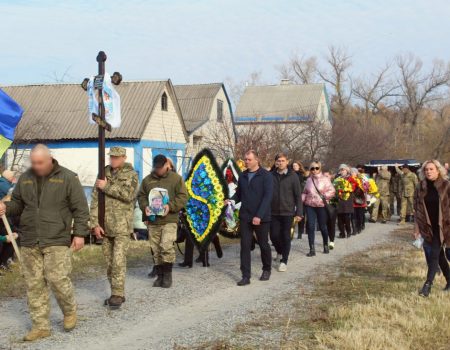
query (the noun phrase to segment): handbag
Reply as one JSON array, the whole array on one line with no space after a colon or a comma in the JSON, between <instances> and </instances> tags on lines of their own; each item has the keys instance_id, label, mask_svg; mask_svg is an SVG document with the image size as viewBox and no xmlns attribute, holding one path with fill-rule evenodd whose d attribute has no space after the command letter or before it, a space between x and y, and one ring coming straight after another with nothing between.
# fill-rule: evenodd
<instances>
[{"instance_id":1,"label":"handbag","mask_svg":"<svg viewBox=\"0 0 450 350\"><path fill-rule=\"evenodd\" d=\"M323 202L328 215L329 220L330 219L335 215L336 209L336 208L328 203L324 195L320 192L315 183L313 178L311 178L313 184L317 192L321 198Z\"/></svg>"}]
</instances>

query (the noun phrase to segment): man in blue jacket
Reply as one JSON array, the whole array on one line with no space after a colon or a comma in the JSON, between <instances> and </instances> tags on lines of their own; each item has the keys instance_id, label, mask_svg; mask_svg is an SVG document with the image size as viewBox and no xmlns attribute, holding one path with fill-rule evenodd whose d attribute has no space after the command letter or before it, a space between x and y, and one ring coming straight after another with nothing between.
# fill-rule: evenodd
<instances>
[{"instance_id":1,"label":"man in blue jacket","mask_svg":"<svg viewBox=\"0 0 450 350\"><path fill-rule=\"evenodd\" d=\"M232 199L242 203L239 214L241 235L241 250L240 255L241 263L242 279L238 282L238 286L244 286L250 284L251 272L251 248L254 232L261 251L261 258L263 266L263 272L260 278L261 282L269 280L271 272L271 248L269 244L269 232L271 217L271 205L273 190L273 181L271 173L260 167L257 151L251 150L245 154L245 163L246 169L239 178L237 190Z\"/></svg>"}]
</instances>

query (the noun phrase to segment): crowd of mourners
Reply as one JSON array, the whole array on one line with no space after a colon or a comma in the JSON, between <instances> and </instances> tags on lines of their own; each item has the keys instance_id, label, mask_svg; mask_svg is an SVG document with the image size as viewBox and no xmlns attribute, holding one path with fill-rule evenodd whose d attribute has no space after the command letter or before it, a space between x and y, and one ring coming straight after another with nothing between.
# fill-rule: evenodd
<instances>
[{"instance_id":1,"label":"crowd of mourners","mask_svg":"<svg viewBox=\"0 0 450 350\"><path fill-rule=\"evenodd\" d=\"M175 242L180 240L180 231L186 231L186 221L179 220L189 198L184 179L175 171L171 160L160 154L154 157L151 171L139 185L137 174L130 163L126 162L126 148L114 147L109 151L110 162L105 171L107 177L95 181L90 208L77 175L59 164L45 145L37 145L30 153L31 167L17 179L12 171L4 170L0 181L0 215L8 217L8 225L0 224L0 274L7 273L15 258L10 240L16 240L20 245L21 265L27 288L28 304L33 328L25 335L24 340L31 341L51 336L51 329L49 317L50 307L48 285L53 292L64 315L63 327L67 331L74 329L77 323L77 309L70 274L72 263L72 253L81 249L90 233L102 242L111 294L102 302L106 306L117 310L125 301L126 257L132 233L137 227L137 236L149 239L154 265L149 277L155 278L153 287L168 288L172 287L172 269L176 259ZM242 276L236 285L245 286L251 283L251 253L257 245L261 253L262 271L260 281L270 280L273 264L279 272L286 272L290 255L292 238L301 239L306 232L309 248L308 257L316 256L316 232L321 232L323 254L329 254L335 247L335 238L347 239L363 233L369 222L386 224L397 211L399 225L414 224L415 244L424 250L428 268L427 277L420 294L428 297L436 274L441 271L447 282L445 290L450 291L450 270L448 262L450 247L450 184L448 180L448 164L442 165L436 160L425 161L417 173L406 164L373 168L341 164L335 172L323 168L321 161L312 161L307 168L299 161L291 162L286 154L278 153L271 168L262 167L257 151L249 150L244 157L245 170L240 174L233 196L225 200L225 205L239 207L240 265ZM185 255L181 267L193 267L193 240L185 233ZM101 222L98 212L100 194L105 197L105 223ZM217 234L211 240L220 258L223 254ZM202 251L198 260L209 267L208 251ZM275 260L272 254L272 245L276 253ZM12 233L7 235L7 225Z\"/></svg>"}]
</instances>

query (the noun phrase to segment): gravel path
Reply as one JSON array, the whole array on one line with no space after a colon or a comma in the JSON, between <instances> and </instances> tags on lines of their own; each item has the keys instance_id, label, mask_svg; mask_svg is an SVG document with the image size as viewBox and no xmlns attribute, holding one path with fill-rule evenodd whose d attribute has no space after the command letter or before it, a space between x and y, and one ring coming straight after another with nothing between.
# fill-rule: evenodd
<instances>
[{"instance_id":1,"label":"gravel path","mask_svg":"<svg viewBox=\"0 0 450 350\"><path fill-rule=\"evenodd\" d=\"M368 224L363 234L347 239L337 239L335 249L328 255L322 254L321 237L317 235L317 257L307 258L307 239L294 240L287 273L280 273L273 270L271 281L263 282L258 281L261 266L258 248L253 254L252 282L250 286L236 287L236 281L240 278L239 263L239 245L225 246L223 259L219 260L211 253L211 268L196 266L192 269L174 269L174 286L170 289L152 288L145 268L129 269L127 281L127 301L120 311L112 311L102 306L102 301L109 295L106 278L76 282L76 292L79 305L79 326L73 333L62 332L62 317L54 299L52 306L53 337L33 344L20 343L20 338L30 326L25 299L6 300L0 303L0 349L135 349L171 349L176 345L188 347L209 340L219 339L231 333L234 326L251 318L254 314L262 309L270 309L275 297L284 295L294 288L317 267L324 265L333 265L342 257L367 248L386 239L389 233L397 227L393 224Z\"/></svg>"}]
</instances>

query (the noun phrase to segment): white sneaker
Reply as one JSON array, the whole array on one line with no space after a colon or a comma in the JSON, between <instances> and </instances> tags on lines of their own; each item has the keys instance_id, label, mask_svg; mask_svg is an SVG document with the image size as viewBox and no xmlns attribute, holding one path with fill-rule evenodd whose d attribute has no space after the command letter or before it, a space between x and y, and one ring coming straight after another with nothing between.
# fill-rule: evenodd
<instances>
[{"instance_id":1,"label":"white sneaker","mask_svg":"<svg viewBox=\"0 0 450 350\"><path fill-rule=\"evenodd\" d=\"M279 272L286 272L287 270L287 266L286 264L282 262L279 266L278 269Z\"/></svg>"},{"instance_id":2,"label":"white sneaker","mask_svg":"<svg viewBox=\"0 0 450 350\"><path fill-rule=\"evenodd\" d=\"M334 242L329 242L328 246L329 244L329 248L330 250L334 249Z\"/></svg>"},{"instance_id":3,"label":"white sneaker","mask_svg":"<svg viewBox=\"0 0 450 350\"><path fill-rule=\"evenodd\" d=\"M275 263L279 263L282 257L280 254L277 254L276 258L274 258L274 261Z\"/></svg>"}]
</instances>

